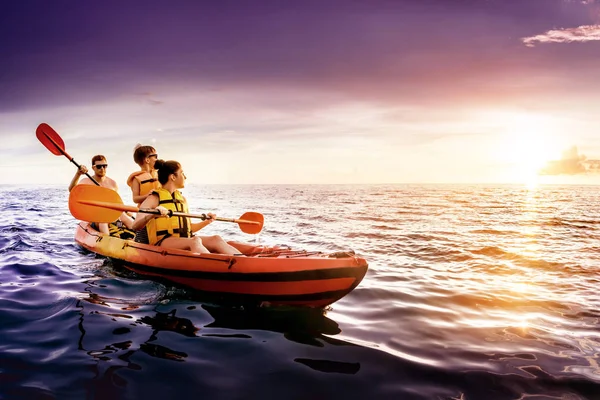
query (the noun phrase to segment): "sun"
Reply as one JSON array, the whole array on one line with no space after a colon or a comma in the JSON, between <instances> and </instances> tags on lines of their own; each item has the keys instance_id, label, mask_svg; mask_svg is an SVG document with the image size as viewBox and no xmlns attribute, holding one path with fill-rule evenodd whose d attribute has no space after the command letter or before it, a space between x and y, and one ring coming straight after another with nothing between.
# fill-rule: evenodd
<instances>
[{"instance_id":1,"label":"sun","mask_svg":"<svg viewBox=\"0 0 600 400\"><path fill-rule=\"evenodd\" d=\"M525 131L508 138L513 150L508 153L508 160L512 167L511 175L515 183L521 183L525 185L530 189L536 188L539 183L540 179L539 171L553 159L555 150L552 145L551 140L549 141L546 136L539 132Z\"/></svg>"},{"instance_id":2,"label":"sun","mask_svg":"<svg viewBox=\"0 0 600 400\"><path fill-rule=\"evenodd\" d=\"M534 188L540 183L541 179L539 172L549 162L560 158L564 145L559 138L556 125L550 116L527 114L511 114L504 115L497 139L495 151L496 157L507 169L507 179L513 183L523 184L530 188Z\"/></svg>"}]
</instances>

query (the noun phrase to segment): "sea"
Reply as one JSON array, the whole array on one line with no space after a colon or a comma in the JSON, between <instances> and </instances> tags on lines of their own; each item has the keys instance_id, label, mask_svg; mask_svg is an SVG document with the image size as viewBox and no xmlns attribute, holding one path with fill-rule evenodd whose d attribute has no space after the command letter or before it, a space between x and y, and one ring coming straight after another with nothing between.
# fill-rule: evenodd
<instances>
[{"instance_id":1,"label":"sea","mask_svg":"<svg viewBox=\"0 0 600 400\"><path fill-rule=\"evenodd\" d=\"M234 222L214 222L202 232L251 243L288 245L294 248L326 252L352 250L369 261L368 274L356 289L327 308L317 310L258 308L204 302L201 293L141 276L79 247L73 240L77 221L69 214L67 186L0 186L0 398L5 399L316 399L470 399L600 399L600 186L424 185L393 184L385 185L198 185L182 189L194 213L213 212L222 217L236 218L248 211L261 212L266 220L260 235L245 235ZM130 205L130 193L121 196Z\"/></svg>"}]
</instances>

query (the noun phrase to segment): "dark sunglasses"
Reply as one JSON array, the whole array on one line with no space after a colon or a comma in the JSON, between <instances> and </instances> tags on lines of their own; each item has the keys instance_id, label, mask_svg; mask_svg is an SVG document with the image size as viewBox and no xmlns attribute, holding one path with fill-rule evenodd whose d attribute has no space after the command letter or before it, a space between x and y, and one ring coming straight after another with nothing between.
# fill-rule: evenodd
<instances>
[{"instance_id":1,"label":"dark sunglasses","mask_svg":"<svg viewBox=\"0 0 600 400\"><path fill-rule=\"evenodd\" d=\"M94 165L94 167L98 169L107 168L108 164L98 164Z\"/></svg>"},{"instance_id":2,"label":"dark sunglasses","mask_svg":"<svg viewBox=\"0 0 600 400\"><path fill-rule=\"evenodd\" d=\"M154 154L150 154L149 153L148 158L152 157L156 157L156 159L158 155L155 153Z\"/></svg>"}]
</instances>

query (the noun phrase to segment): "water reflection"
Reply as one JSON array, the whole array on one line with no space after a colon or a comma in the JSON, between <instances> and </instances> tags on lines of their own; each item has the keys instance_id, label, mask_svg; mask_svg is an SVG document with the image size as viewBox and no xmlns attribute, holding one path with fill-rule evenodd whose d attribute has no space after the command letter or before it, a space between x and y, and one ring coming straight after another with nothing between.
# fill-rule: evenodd
<instances>
[{"instance_id":1,"label":"water reflection","mask_svg":"<svg viewBox=\"0 0 600 400\"><path fill-rule=\"evenodd\" d=\"M209 305L202 305L203 309L207 311L215 320L204 328L223 328L246 331L263 330L281 333L289 341L309 346L323 348L327 346L358 346L352 343L326 336L342 333L336 322L325 316L326 311L309 309L305 310L296 309L292 310L262 309L245 310L237 308L227 308ZM303 358L297 357L292 360L316 371L328 373L355 374L360 370L360 363L335 360ZM239 334L227 335L206 333L205 336L233 337L251 339L250 335Z\"/></svg>"},{"instance_id":2,"label":"water reflection","mask_svg":"<svg viewBox=\"0 0 600 400\"><path fill-rule=\"evenodd\" d=\"M154 311L154 315L145 315L135 321L132 326L142 325L151 328L151 332L146 340L139 345L139 349L154 357L164 358L179 361L187 356L185 352L173 350L161 345L155 345L150 342L158 340L158 333L162 331L174 332L187 337L196 337L199 330L191 320L176 316L176 309L166 312ZM129 340L112 343L99 350L86 350L83 345L84 337L86 333L84 326L85 313L80 311L81 317L79 327L81 334L79 345L79 350L85 350L91 357L106 361L111 359L105 355L119 352L124 350L128 350L132 347L133 341ZM103 298L96 294L91 294L88 298L80 299L77 304L77 308L79 308L83 311L85 302L107 306L109 299ZM115 318L130 319L134 318L126 314L105 312L97 310L87 314L101 314ZM112 330L112 336L116 336L132 334L132 329L127 327L120 327ZM124 361L129 357L131 352L124 356L117 356ZM129 306L128 310L135 309L136 307ZM94 336L95 340L99 336Z\"/></svg>"},{"instance_id":3,"label":"water reflection","mask_svg":"<svg viewBox=\"0 0 600 400\"><path fill-rule=\"evenodd\" d=\"M287 343L297 346L284 346L283 351L293 351L288 360L321 373L355 374L362 368L359 361L334 349L344 346L361 348L352 343L330 337L342 333L338 323L326 316L327 311L322 309L281 309L259 308L248 309L211 304L180 302L176 299L165 299L153 304L137 304L132 301L99 294L98 291L112 291L110 287L91 280L86 288L87 296L78 300L77 305L80 314L79 329L81 333L78 348L94 360L94 376L91 390L97 393L109 386L114 388L125 387L127 383L122 374L115 374L120 370L141 371L147 363L141 355L178 363L189 361L198 362L198 358L206 357L207 347L225 360L232 357L231 348L242 349L235 354L264 341L266 337L272 342L278 337L283 337ZM224 338L228 342L213 343L212 338ZM309 347L298 353L297 344ZM240 343L238 339L245 339L248 343ZM186 338L195 341L193 346ZM319 349L308 352L308 348Z\"/></svg>"},{"instance_id":4,"label":"water reflection","mask_svg":"<svg viewBox=\"0 0 600 400\"><path fill-rule=\"evenodd\" d=\"M81 333L78 344L78 349L85 352L93 361L91 368L93 378L85 383L88 397L109 398L119 398L123 389L127 387L129 381L121 371L141 371L146 364L141 354L154 358L177 362L183 362L188 358L188 354L180 348L177 349L159 342L159 332L173 332L186 337L196 337L199 328L189 319L176 316L176 309L165 313L155 309L150 313L137 318L135 315L143 311L144 306L113 297L103 296L91 291L96 289L96 283L88 282L87 297L79 299L76 305L80 315L78 327ZM176 344L183 345L182 341ZM110 343L105 342L112 339Z\"/></svg>"},{"instance_id":5,"label":"water reflection","mask_svg":"<svg viewBox=\"0 0 600 400\"><path fill-rule=\"evenodd\" d=\"M203 304L202 309L206 310L215 320L211 323L207 324L205 328L224 328L238 330L262 330L283 333L285 338L294 342L322 347L322 343L318 339L322 340L329 339L322 335L338 335L341 331L336 322L325 316L326 311L319 309L297 309L283 310L264 308L246 310L241 308L216 306Z\"/></svg>"},{"instance_id":6,"label":"water reflection","mask_svg":"<svg viewBox=\"0 0 600 400\"><path fill-rule=\"evenodd\" d=\"M160 331L168 331L175 332L188 337L195 337L199 329L195 326L191 320L175 316L177 310L173 310L167 313L157 312L155 316L145 316L139 319L139 321L144 323L153 328L154 332L150 339L156 338L156 334Z\"/></svg>"},{"instance_id":7,"label":"water reflection","mask_svg":"<svg viewBox=\"0 0 600 400\"><path fill-rule=\"evenodd\" d=\"M324 360L320 360L300 358L296 358L294 361L307 366L317 371L329 373L356 374L360 369L360 362L353 363L336 361Z\"/></svg>"}]
</instances>

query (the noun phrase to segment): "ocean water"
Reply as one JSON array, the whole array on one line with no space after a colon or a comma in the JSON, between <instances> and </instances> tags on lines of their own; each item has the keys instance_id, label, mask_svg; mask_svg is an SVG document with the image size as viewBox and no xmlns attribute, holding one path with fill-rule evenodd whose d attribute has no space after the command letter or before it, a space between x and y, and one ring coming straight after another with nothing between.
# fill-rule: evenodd
<instances>
[{"instance_id":1,"label":"ocean water","mask_svg":"<svg viewBox=\"0 0 600 400\"><path fill-rule=\"evenodd\" d=\"M239 217L244 211L259 211L265 215L264 231L255 237L241 233L235 224L215 222L202 232L218 234L231 239L324 251L353 249L369 261L369 273L353 292L324 310L251 310L202 302L194 292L139 276L77 247L73 239L76 222L68 211L66 187L0 187L0 399L161 399L165 398L282 399L600 399L600 186L544 186L529 190L521 186L449 185L199 186L184 189L194 212L214 212L223 217Z\"/></svg>"}]
</instances>

